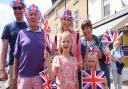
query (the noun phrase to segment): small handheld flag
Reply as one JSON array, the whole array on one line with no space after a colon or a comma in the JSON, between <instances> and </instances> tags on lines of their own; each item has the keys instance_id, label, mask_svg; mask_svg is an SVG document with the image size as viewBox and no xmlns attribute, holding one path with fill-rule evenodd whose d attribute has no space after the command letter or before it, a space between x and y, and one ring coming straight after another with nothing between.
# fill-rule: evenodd
<instances>
[{"instance_id":1,"label":"small handheld flag","mask_svg":"<svg viewBox=\"0 0 128 89\"><path fill-rule=\"evenodd\" d=\"M42 81L43 87L43 89L57 89L56 82L53 80L49 80L48 75L47 69L45 69L45 70L39 73Z\"/></svg>"},{"instance_id":2,"label":"small handheld flag","mask_svg":"<svg viewBox=\"0 0 128 89\"><path fill-rule=\"evenodd\" d=\"M101 71L95 70L97 71L89 70L82 70L82 76L81 74L82 78L82 89L104 89L105 87L105 77L104 79L105 75L103 71Z\"/></svg>"}]
</instances>

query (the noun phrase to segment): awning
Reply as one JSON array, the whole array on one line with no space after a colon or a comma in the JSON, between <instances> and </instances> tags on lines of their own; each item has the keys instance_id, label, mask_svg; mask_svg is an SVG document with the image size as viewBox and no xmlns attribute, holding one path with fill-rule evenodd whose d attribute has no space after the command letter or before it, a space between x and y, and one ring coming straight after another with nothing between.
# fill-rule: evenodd
<instances>
[{"instance_id":1,"label":"awning","mask_svg":"<svg viewBox=\"0 0 128 89\"><path fill-rule=\"evenodd\" d=\"M128 24L128 15L126 15L124 16L112 21L105 24L93 29L93 34L98 36L102 35L107 31L105 30L115 31L123 27L123 25L124 27L127 22Z\"/></svg>"}]
</instances>

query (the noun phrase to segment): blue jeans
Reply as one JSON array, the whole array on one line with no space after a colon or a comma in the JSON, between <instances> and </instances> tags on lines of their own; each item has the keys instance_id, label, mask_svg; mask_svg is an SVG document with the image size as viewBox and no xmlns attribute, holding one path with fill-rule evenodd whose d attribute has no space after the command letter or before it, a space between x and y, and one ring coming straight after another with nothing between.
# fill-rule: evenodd
<instances>
[{"instance_id":1,"label":"blue jeans","mask_svg":"<svg viewBox=\"0 0 128 89\"><path fill-rule=\"evenodd\" d=\"M101 70L105 72L105 77L106 75L107 79L109 89L110 89L110 70L108 65L103 63L100 63Z\"/></svg>"}]
</instances>

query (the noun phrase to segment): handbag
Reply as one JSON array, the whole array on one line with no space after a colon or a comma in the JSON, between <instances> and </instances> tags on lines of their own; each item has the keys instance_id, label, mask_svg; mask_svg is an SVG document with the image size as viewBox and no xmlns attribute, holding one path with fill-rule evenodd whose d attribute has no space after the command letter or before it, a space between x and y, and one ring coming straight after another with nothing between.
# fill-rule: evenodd
<instances>
[{"instance_id":1,"label":"handbag","mask_svg":"<svg viewBox=\"0 0 128 89\"><path fill-rule=\"evenodd\" d=\"M122 74L123 66L124 68L124 63L116 62L117 70L120 75Z\"/></svg>"}]
</instances>

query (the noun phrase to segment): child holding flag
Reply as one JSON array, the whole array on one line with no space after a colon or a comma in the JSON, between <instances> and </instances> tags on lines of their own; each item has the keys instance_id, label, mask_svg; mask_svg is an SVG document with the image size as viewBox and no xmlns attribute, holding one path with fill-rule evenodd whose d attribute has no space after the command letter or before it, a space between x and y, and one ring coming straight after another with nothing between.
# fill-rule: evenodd
<instances>
[{"instance_id":1,"label":"child holding flag","mask_svg":"<svg viewBox=\"0 0 128 89\"><path fill-rule=\"evenodd\" d=\"M98 59L97 55L93 52L89 52L87 55L86 59L84 63L84 65L85 69L90 70L101 70L101 68L100 68Z\"/></svg>"},{"instance_id":2,"label":"child holding flag","mask_svg":"<svg viewBox=\"0 0 128 89\"><path fill-rule=\"evenodd\" d=\"M89 52L87 55L86 59L84 63L84 70L82 70L82 79L81 77L82 83L82 89L108 89L107 81L104 71L101 71L101 69L99 65L97 54L96 54L93 52Z\"/></svg>"},{"instance_id":3,"label":"child holding flag","mask_svg":"<svg viewBox=\"0 0 128 89\"><path fill-rule=\"evenodd\" d=\"M49 78L53 80L56 80L57 88L58 89L79 89L78 76L78 64L77 60L74 56L70 55L70 53L72 49L72 42L73 42L70 32L66 31L64 32L63 32L60 38L59 44L59 48L58 50L60 54L59 55L54 57L52 64L51 65L51 61L49 53L48 54L47 50L45 50L44 55L45 61L47 62L48 72Z\"/></svg>"}]
</instances>

